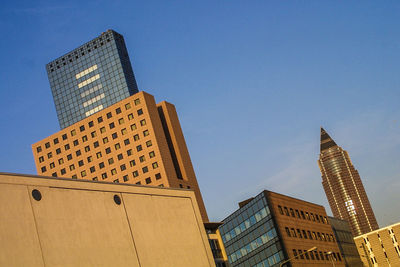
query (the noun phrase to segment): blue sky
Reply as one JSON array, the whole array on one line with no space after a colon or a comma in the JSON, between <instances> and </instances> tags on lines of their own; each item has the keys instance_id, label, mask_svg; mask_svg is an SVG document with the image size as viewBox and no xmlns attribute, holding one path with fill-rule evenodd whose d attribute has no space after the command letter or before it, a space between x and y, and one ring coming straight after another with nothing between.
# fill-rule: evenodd
<instances>
[{"instance_id":1,"label":"blue sky","mask_svg":"<svg viewBox=\"0 0 400 267\"><path fill-rule=\"evenodd\" d=\"M212 220L221 220L236 209L238 202L267 189L324 205L329 214L330 209L323 191L317 162L319 151L319 127L323 126L339 145L348 151L355 166L360 173L380 227L400 221L400 156L400 89L400 52L400 1L286 1L91 1L3 1L0 10L0 25L2 29L0 67L0 149L0 172L36 173L30 145L56 132L59 128L45 69L46 63L97 36L107 29L113 29L124 35L139 88L154 95L157 101L167 100L176 106L209 215Z\"/></svg>"}]
</instances>

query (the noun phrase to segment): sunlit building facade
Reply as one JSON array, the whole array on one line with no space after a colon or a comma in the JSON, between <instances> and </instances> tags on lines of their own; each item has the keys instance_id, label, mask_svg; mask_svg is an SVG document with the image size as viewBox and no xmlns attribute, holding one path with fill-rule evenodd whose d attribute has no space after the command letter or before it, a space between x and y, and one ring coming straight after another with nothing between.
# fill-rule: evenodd
<instances>
[{"instance_id":1,"label":"sunlit building facade","mask_svg":"<svg viewBox=\"0 0 400 267\"><path fill-rule=\"evenodd\" d=\"M153 96L141 91L70 126L32 145L32 148L38 175L120 183L191 189L194 191L204 222L208 221L207 215L188 150L174 105L164 101L157 104Z\"/></svg>"},{"instance_id":2,"label":"sunlit building facade","mask_svg":"<svg viewBox=\"0 0 400 267\"><path fill-rule=\"evenodd\" d=\"M96 38L84 44L79 47L47 64L46 68L61 130L85 118L138 92L136 81L125 44L123 36L112 30L108 30Z\"/></svg>"},{"instance_id":3,"label":"sunlit building facade","mask_svg":"<svg viewBox=\"0 0 400 267\"><path fill-rule=\"evenodd\" d=\"M400 223L397 223L359 236L354 239L359 253L364 264L364 266L372 267L387 266L400 266Z\"/></svg>"},{"instance_id":4,"label":"sunlit building facade","mask_svg":"<svg viewBox=\"0 0 400 267\"><path fill-rule=\"evenodd\" d=\"M353 165L347 152L337 145L334 141L322 127L321 130L320 156L318 162L322 177L322 183L334 217L346 220L349 222L353 236L357 236L374 230L379 228L375 217L359 174Z\"/></svg>"}]
</instances>

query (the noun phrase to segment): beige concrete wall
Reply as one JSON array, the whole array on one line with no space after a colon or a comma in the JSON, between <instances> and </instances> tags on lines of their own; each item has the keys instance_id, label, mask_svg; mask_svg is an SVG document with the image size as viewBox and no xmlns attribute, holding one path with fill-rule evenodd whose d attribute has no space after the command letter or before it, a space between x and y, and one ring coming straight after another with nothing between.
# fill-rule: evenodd
<instances>
[{"instance_id":1,"label":"beige concrete wall","mask_svg":"<svg viewBox=\"0 0 400 267\"><path fill-rule=\"evenodd\" d=\"M0 173L0 266L175 266L215 266L195 196L193 191L142 186L48 178L44 177ZM40 190L42 198L39 202L32 197L33 189ZM118 195L122 202L119 206L113 199Z\"/></svg>"}]
</instances>

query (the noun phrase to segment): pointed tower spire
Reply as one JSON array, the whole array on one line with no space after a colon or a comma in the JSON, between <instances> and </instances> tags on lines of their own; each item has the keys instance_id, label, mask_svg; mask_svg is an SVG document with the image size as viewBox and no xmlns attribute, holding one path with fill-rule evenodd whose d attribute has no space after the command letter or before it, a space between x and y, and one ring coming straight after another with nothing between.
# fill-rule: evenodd
<instances>
[{"instance_id":1,"label":"pointed tower spire","mask_svg":"<svg viewBox=\"0 0 400 267\"><path fill-rule=\"evenodd\" d=\"M337 146L337 144L335 142L323 128L321 126L321 134L320 147L320 151L321 153L326 150L332 147Z\"/></svg>"}]
</instances>

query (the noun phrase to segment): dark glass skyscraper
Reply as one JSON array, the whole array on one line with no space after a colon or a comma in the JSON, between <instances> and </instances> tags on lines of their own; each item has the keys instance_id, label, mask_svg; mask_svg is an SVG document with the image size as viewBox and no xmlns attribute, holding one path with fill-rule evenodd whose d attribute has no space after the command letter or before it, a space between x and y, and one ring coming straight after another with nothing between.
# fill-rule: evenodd
<instances>
[{"instance_id":1,"label":"dark glass skyscraper","mask_svg":"<svg viewBox=\"0 0 400 267\"><path fill-rule=\"evenodd\" d=\"M105 108L138 92L138 89L124 40L123 36L112 30L107 30L98 37L88 42L55 60L47 64L46 67L60 126L63 129Z\"/></svg>"},{"instance_id":2,"label":"dark glass skyscraper","mask_svg":"<svg viewBox=\"0 0 400 267\"><path fill-rule=\"evenodd\" d=\"M375 230L379 228L374 214L358 172L354 167L347 152L337 145L334 141L322 127L321 130L320 156L318 162L322 176L322 183L329 203L334 216L341 219L347 220L350 224L351 230L354 237Z\"/></svg>"}]
</instances>

